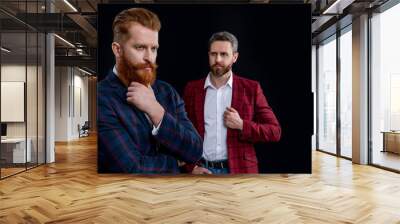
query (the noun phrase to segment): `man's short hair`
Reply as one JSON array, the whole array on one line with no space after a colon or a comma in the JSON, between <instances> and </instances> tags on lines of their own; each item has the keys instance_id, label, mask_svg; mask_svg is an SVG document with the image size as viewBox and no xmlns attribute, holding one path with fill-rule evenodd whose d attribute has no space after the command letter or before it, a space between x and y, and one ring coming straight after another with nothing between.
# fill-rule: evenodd
<instances>
[{"instance_id":1,"label":"man's short hair","mask_svg":"<svg viewBox=\"0 0 400 224\"><path fill-rule=\"evenodd\" d=\"M132 23L137 23L145 27L158 32L161 28L161 23L157 15L149 10L142 8L132 8L121 11L116 17L115 16L112 27L113 31L113 39L116 43L122 40L129 34L128 31L129 28Z\"/></svg>"},{"instance_id":2,"label":"man's short hair","mask_svg":"<svg viewBox=\"0 0 400 224\"><path fill-rule=\"evenodd\" d=\"M213 34L209 40L208 47L209 51L210 50L211 44L216 41L226 41L230 42L232 46L233 52L237 52L238 50L238 41L236 37L232 34L226 31L221 31L223 32L218 32Z\"/></svg>"}]
</instances>

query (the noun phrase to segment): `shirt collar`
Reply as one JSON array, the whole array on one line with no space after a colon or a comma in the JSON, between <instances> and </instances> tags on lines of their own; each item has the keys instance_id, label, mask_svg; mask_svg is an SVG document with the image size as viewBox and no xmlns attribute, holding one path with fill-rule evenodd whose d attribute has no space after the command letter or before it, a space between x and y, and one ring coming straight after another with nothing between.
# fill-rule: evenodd
<instances>
[{"instance_id":1,"label":"shirt collar","mask_svg":"<svg viewBox=\"0 0 400 224\"><path fill-rule=\"evenodd\" d=\"M211 77L210 79L211 73L208 73L207 77L204 84L204 89L208 88L209 87L215 88L211 81ZM229 71L229 75L230 75L228 80L226 84L225 83L225 87L227 85L231 87L232 89L233 77L232 71Z\"/></svg>"},{"instance_id":2,"label":"shirt collar","mask_svg":"<svg viewBox=\"0 0 400 224\"><path fill-rule=\"evenodd\" d=\"M116 66L114 65L113 69L113 73L117 76L118 76L117 69L116 71Z\"/></svg>"}]
</instances>

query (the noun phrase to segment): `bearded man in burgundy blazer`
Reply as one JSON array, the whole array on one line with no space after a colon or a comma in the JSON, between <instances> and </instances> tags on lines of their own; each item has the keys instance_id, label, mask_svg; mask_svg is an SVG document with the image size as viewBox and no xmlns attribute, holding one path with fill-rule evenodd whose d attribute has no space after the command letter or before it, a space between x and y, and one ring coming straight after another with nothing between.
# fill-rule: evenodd
<instances>
[{"instance_id":1,"label":"bearded man in burgundy blazer","mask_svg":"<svg viewBox=\"0 0 400 224\"><path fill-rule=\"evenodd\" d=\"M209 56L210 72L205 78L187 83L184 92L184 99L188 116L203 139L203 157L197 164L186 164L186 170L194 174L258 173L258 162L253 144L259 142L275 142L280 140L281 129L277 119L268 103L259 82L240 77L232 72L232 66L238 59L238 40L233 34L226 32L219 32L212 35L209 41Z\"/></svg>"}]
</instances>

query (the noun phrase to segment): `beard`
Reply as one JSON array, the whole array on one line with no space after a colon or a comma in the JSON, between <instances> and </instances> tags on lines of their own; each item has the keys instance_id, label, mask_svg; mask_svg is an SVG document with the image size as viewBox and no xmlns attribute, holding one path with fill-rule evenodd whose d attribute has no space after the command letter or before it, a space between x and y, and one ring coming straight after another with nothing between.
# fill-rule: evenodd
<instances>
[{"instance_id":1,"label":"beard","mask_svg":"<svg viewBox=\"0 0 400 224\"><path fill-rule=\"evenodd\" d=\"M128 85L128 87L131 82L137 82L142 84L146 86L152 85L154 82L156 78L156 70L158 66L157 64L149 62L147 63L133 63L129 62L129 61L124 54L123 54L120 61L117 64L118 68L118 72L121 76L122 80ZM150 67L150 70L146 69Z\"/></svg>"},{"instance_id":2,"label":"beard","mask_svg":"<svg viewBox=\"0 0 400 224\"><path fill-rule=\"evenodd\" d=\"M217 77L221 77L222 76L228 72L232 69L232 65L234 64L230 64L226 66L223 66L219 64L216 63L211 66L211 71L213 75Z\"/></svg>"}]
</instances>

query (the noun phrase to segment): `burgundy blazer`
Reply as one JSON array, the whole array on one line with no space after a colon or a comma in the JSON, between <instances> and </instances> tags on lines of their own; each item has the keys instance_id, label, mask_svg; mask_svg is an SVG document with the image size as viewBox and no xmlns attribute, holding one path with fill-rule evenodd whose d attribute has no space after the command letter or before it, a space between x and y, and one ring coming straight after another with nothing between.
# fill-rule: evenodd
<instances>
[{"instance_id":1,"label":"burgundy blazer","mask_svg":"<svg viewBox=\"0 0 400 224\"><path fill-rule=\"evenodd\" d=\"M230 173L234 174L245 173L258 173L258 163L253 143L260 142L275 142L280 140L281 134L281 129L278 121L267 101L260 84L256 81L233 75L233 83L231 107L237 110L240 116L243 120L243 131L228 128L227 133L227 139L228 161ZM204 107L206 91L204 88L205 78L198 80L189 82L185 87L184 94L185 107L189 118L203 139L205 130L204 123ZM186 166L186 171L192 171L194 164Z\"/></svg>"}]
</instances>

